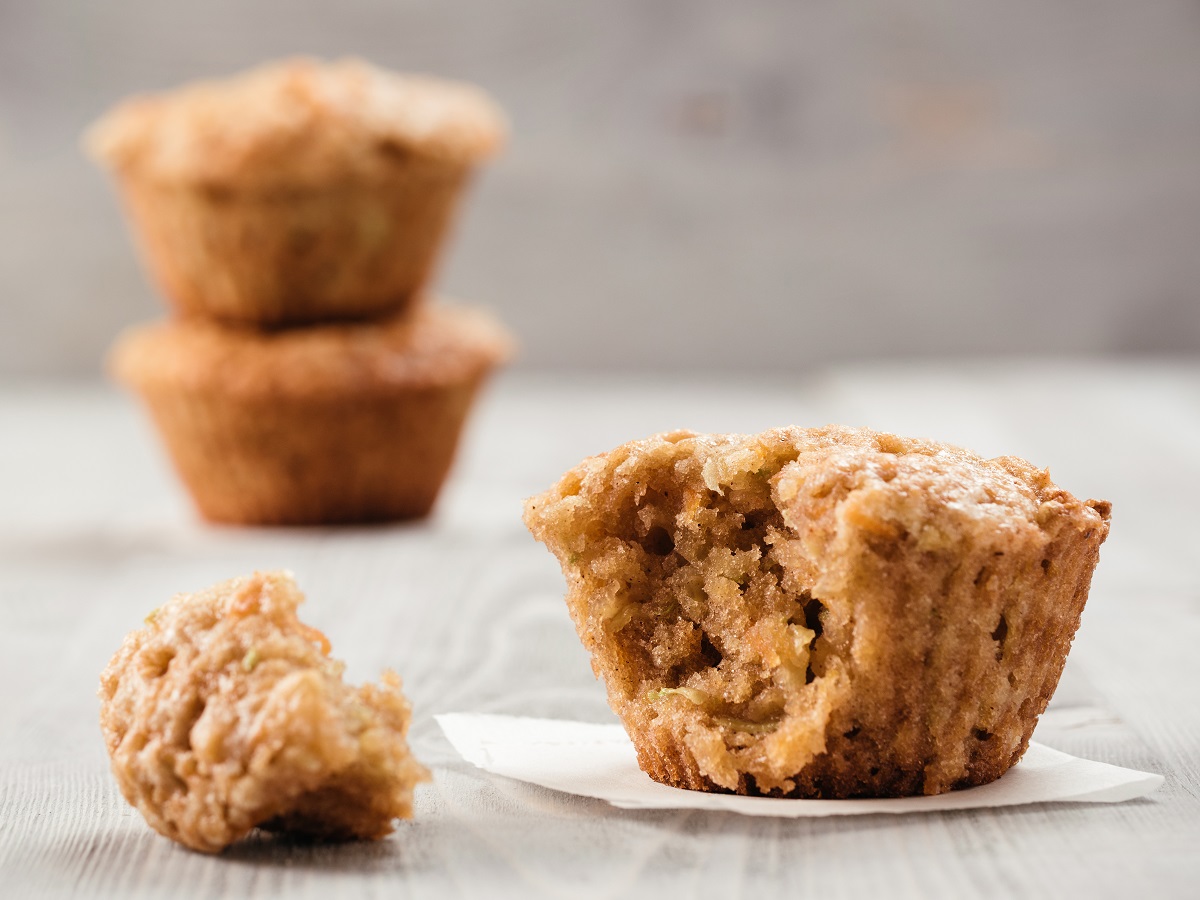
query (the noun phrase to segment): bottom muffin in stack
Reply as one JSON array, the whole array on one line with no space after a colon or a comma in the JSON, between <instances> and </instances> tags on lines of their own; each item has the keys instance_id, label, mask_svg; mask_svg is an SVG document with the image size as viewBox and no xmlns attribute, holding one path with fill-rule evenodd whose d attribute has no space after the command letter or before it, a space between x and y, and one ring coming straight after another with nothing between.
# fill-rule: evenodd
<instances>
[{"instance_id":1,"label":"bottom muffin in stack","mask_svg":"<svg viewBox=\"0 0 1200 900\"><path fill-rule=\"evenodd\" d=\"M370 323L330 325L272 332L235 329L200 320L175 320L134 328L119 338L109 359L113 374L143 398L201 514L213 521L247 524L294 525L386 521L427 515L449 470L469 408L483 379L512 354L513 340L498 322L478 310L433 306L399 317Z\"/></svg>"}]
</instances>

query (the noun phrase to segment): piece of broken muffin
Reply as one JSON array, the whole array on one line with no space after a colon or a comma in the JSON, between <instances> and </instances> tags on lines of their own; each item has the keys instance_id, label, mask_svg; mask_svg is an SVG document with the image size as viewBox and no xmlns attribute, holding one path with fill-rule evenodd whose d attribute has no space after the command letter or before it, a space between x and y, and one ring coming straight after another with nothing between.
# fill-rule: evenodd
<instances>
[{"instance_id":1,"label":"piece of broken muffin","mask_svg":"<svg viewBox=\"0 0 1200 900\"><path fill-rule=\"evenodd\" d=\"M753 436L671 433L629 443L580 464L524 508L527 526L559 559L568 583L567 603L581 638L650 777L683 788L779 796L832 798L932 794L995 780L1020 758L1058 682L1108 529L1109 503L1078 500L1052 483L1047 472L1012 456L989 460L952 446L856 428L780 429Z\"/></svg>"},{"instance_id":2,"label":"piece of broken muffin","mask_svg":"<svg viewBox=\"0 0 1200 900\"><path fill-rule=\"evenodd\" d=\"M343 664L331 658L326 636L301 622L295 612L303 597L289 573L275 572L234 579L195 594L179 594L147 617L145 627L130 633L101 676L101 725L115 776L124 796L156 831L197 851L217 852L257 828L329 839L380 838L392 832L394 819L411 817L414 785L429 779L429 772L411 755L405 738L412 714L396 674L385 671L381 684L355 688L342 682Z\"/></svg>"}]
</instances>

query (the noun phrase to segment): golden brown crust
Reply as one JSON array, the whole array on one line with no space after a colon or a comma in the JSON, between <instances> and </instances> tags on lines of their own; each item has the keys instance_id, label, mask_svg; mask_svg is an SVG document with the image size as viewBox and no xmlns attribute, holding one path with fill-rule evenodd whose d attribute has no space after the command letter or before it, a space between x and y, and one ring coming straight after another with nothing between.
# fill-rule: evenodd
<instances>
[{"instance_id":1,"label":"golden brown crust","mask_svg":"<svg viewBox=\"0 0 1200 900\"><path fill-rule=\"evenodd\" d=\"M101 725L114 774L124 796L159 833L199 851L216 853L258 827L330 838L379 838L391 832L394 819L412 817L412 789L430 775L410 754L405 738L412 713L394 673L385 672L382 684L354 688L342 682L343 664L330 658L328 640L298 620L295 610L303 598L288 573L260 573L218 584L197 594L179 594L147 617L146 626L129 634L101 676Z\"/></svg>"},{"instance_id":2,"label":"golden brown crust","mask_svg":"<svg viewBox=\"0 0 1200 900\"><path fill-rule=\"evenodd\" d=\"M455 458L460 434L483 376L457 383L371 395L306 398L283 396L276 400L210 391L147 387L139 390L176 468L201 514L210 521L250 525L328 525L395 521L423 517L431 511Z\"/></svg>"},{"instance_id":3,"label":"golden brown crust","mask_svg":"<svg viewBox=\"0 0 1200 900\"><path fill-rule=\"evenodd\" d=\"M355 60L327 64L301 59L267 65L226 81L205 82L124 103L94 126L86 139L93 156L113 170L146 267L176 312L238 324L270 327L378 317L411 309L431 279L473 167L498 149L504 135L503 117L487 97L471 86L427 78L395 75Z\"/></svg>"},{"instance_id":4,"label":"golden brown crust","mask_svg":"<svg viewBox=\"0 0 1200 900\"><path fill-rule=\"evenodd\" d=\"M170 304L182 315L211 317L233 324L272 327L370 318L402 313L417 305L422 288L430 282L468 177L464 169L413 161L382 178L299 187L273 193L237 191L123 177L120 187L143 261Z\"/></svg>"},{"instance_id":5,"label":"golden brown crust","mask_svg":"<svg viewBox=\"0 0 1200 900\"><path fill-rule=\"evenodd\" d=\"M511 351L512 341L499 325L482 313L431 307L409 317L372 325L328 326L273 333L234 330L200 321L174 321L132 331L119 341L110 360L114 375L138 392L152 415L176 467L201 513L212 521L247 524L298 525L391 521L424 516L430 511L453 462L461 431L480 384Z\"/></svg>"},{"instance_id":6,"label":"golden brown crust","mask_svg":"<svg viewBox=\"0 0 1200 900\"><path fill-rule=\"evenodd\" d=\"M464 167L495 153L506 131L503 115L484 93L469 85L429 77L396 75L354 58L326 64L313 59L293 59L267 64L229 79L197 82L169 92L128 99L95 124L85 139L92 156L119 171L135 172L142 178L199 185L268 189L384 175L413 156Z\"/></svg>"},{"instance_id":7,"label":"golden brown crust","mask_svg":"<svg viewBox=\"0 0 1200 900\"><path fill-rule=\"evenodd\" d=\"M201 319L174 319L131 328L118 338L110 354L109 368L117 379L135 388L218 392L227 396L272 399L288 397L302 399L377 395L457 384L475 379L511 357L514 345L511 335L490 314L470 308L433 306L372 323L338 324L267 332L232 328Z\"/></svg>"},{"instance_id":8,"label":"golden brown crust","mask_svg":"<svg viewBox=\"0 0 1200 900\"><path fill-rule=\"evenodd\" d=\"M1053 484L1047 473L1013 457L986 460L960 448L857 429L781 429L753 436L674 433L631 443L581 463L548 492L527 502L526 523L564 565L571 615L648 774L681 787L805 797L887 796L939 792L996 779L1019 758L1058 681L1108 526L1109 504L1079 501Z\"/></svg>"}]
</instances>

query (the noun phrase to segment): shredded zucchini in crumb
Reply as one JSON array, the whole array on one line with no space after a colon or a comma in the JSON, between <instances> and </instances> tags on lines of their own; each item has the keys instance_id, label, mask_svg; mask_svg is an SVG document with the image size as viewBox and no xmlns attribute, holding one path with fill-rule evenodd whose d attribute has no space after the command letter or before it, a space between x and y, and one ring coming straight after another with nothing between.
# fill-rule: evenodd
<instances>
[{"instance_id":1,"label":"shredded zucchini in crumb","mask_svg":"<svg viewBox=\"0 0 1200 900\"><path fill-rule=\"evenodd\" d=\"M711 715L713 721L718 725L739 732L751 734L767 734L777 730L781 720L777 718L759 722L731 716L712 714L711 710L717 703L717 699L708 693L697 689L683 687L681 688L663 688L649 691L646 695L646 701L655 702L671 695L679 695Z\"/></svg>"},{"instance_id":2,"label":"shredded zucchini in crumb","mask_svg":"<svg viewBox=\"0 0 1200 900\"><path fill-rule=\"evenodd\" d=\"M628 602L618 607L604 619L604 628L611 634L619 633L633 618L638 610L639 604L635 602Z\"/></svg>"},{"instance_id":3,"label":"shredded zucchini in crumb","mask_svg":"<svg viewBox=\"0 0 1200 900\"><path fill-rule=\"evenodd\" d=\"M252 672L260 660L260 655L257 647L251 647L246 653L242 660L242 669L247 672Z\"/></svg>"},{"instance_id":4,"label":"shredded zucchini in crumb","mask_svg":"<svg viewBox=\"0 0 1200 900\"><path fill-rule=\"evenodd\" d=\"M769 734L778 728L781 720L771 720L759 722L728 716L718 716L714 715L713 719L717 724L735 731L752 734Z\"/></svg>"},{"instance_id":5,"label":"shredded zucchini in crumb","mask_svg":"<svg viewBox=\"0 0 1200 900\"><path fill-rule=\"evenodd\" d=\"M152 625L160 611L160 608L155 608L144 617L144 623L148 625Z\"/></svg>"},{"instance_id":6,"label":"shredded zucchini in crumb","mask_svg":"<svg viewBox=\"0 0 1200 900\"><path fill-rule=\"evenodd\" d=\"M647 692L646 699L652 703L671 695L680 695L692 703L702 708L706 708L714 702L714 698L706 692L692 688L683 687L679 688L663 688Z\"/></svg>"}]
</instances>

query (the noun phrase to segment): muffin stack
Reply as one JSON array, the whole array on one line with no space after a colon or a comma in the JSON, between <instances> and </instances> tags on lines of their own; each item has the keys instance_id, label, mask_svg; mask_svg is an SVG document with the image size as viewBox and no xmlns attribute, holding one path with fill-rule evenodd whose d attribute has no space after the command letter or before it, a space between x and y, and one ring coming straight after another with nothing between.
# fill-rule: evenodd
<instances>
[{"instance_id":1,"label":"muffin stack","mask_svg":"<svg viewBox=\"0 0 1200 900\"><path fill-rule=\"evenodd\" d=\"M269 65L227 81L204 83L124 103L95 125L86 140L91 153L115 174L147 266L176 313L171 320L134 329L120 337L109 359L115 376L141 395L202 515L214 521L251 524L322 524L405 519L428 514L449 468L472 399L485 377L511 354L512 341L502 326L480 311L434 305L425 291L461 194L474 167L496 151L504 137L503 117L489 99L471 86L395 75L353 60L329 65L301 60Z\"/></svg>"}]
</instances>

